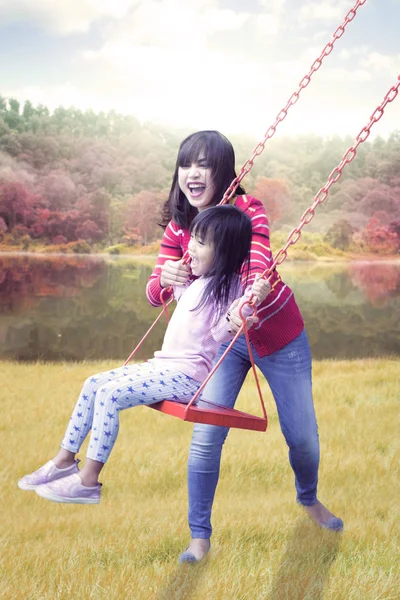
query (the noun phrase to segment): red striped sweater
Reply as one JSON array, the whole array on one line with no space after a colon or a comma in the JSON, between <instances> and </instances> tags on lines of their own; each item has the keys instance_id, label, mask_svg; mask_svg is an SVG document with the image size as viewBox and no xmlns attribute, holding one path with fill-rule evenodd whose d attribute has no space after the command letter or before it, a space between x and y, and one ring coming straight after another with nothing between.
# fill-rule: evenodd
<instances>
[{"instance_id":1,"label":"red striped sweater","mask_svg":"<svg viewBox=\"0 0 400 600\"><path fill-rule=\"evenodd\" d=\"M256 350L260 357L272 354L285 346L301 333L304 323L292 291L282 280L275 269L270 281L272 289L266 299L257 309L259 323L250 329L250 338ZM262 202L248 195L236 197L235 202L236 207L247 213L251 219L253 231L250 262L250 278L246 285L253 283L256 273L262 273L272 263L272 255L270 247L268 222ZM180 260L187 249L190 238L189 230L180 228L177 224L171 221L165 230L156 264L147 284L146 291L147 298L154 307L161 304L160 298L161 288L160 283L161 267L166 260Z\"/></svg>"}]
</instances>

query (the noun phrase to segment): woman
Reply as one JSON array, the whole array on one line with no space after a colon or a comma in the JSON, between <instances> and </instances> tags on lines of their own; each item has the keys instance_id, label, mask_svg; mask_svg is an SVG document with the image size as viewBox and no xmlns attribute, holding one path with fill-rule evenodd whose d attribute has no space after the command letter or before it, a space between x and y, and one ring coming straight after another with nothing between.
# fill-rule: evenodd
<instances>
[{"instance_id":1,"label":"woman","mask_svg":"<svg viewBox=\"0 0 400 600\"><path fill-rule=\"evenodd\" d=\"M317 490L319 459L319 440L312 395L311 356L303 320L292 291L274 270L271 280L271 292L258 309L259 322L249 332L255 362L267 380L275 400L281 428L289 449L289 460L294 473L298 501L318 526L337 531L343 530L343 522L317 500ZM149 303L159 306L161 290L169 286L186 286L190 276L190 268L181 261L188 246L190 222L199 212L218 203L235 176L235 159L233 147L225 137L216 131L201 131L191 135L181 142L169 197L163 209L162 224L165 230L155 269L149 279L146 290ZM188 464L188 475L190 544L180 558L180 562L198 562L206 555L210 547L212 506L219 475L221 451L228 432L227 428L208 425L195 424ZM251 366L244 337L241 336L204 389L204 398L233 408L240 389ZM272 263L268 223L264 208L260 201L244 193L243 187L237 187L236 196L229 202L250 216L252 223L252 237L249 278L243 278L242 285L248 285ZM241 323L235 302L230 311L231 329L236 332ZM216 362L227 348L224 344L215 358Z\"/></svg>"}]
</instances>

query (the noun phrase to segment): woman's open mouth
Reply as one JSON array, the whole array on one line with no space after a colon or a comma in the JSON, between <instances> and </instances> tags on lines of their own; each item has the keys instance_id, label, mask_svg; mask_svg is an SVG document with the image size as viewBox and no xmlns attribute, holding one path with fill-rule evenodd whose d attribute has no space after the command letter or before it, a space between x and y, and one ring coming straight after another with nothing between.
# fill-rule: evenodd
<instances>
[{"instance_id":1,"label":"woman's open mouth","mask_svg":"<svg viewBox=\"0 0 400 600\"><path fill-rule=\"evenodd\" d=\"M204 192L206 188L205 184L199 183L189 183L187 186L192 197L196 198L201 196Z\"/></svg>"}]
</instances>

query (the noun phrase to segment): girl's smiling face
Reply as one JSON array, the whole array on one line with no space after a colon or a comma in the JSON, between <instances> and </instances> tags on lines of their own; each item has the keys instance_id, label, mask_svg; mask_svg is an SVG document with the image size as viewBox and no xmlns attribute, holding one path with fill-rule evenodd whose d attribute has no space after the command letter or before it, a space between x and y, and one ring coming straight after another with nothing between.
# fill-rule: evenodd
<instances>
[{"instance_id":1,"label":"girl's smiling face","mask_svg":"<svg viewBox=\"0 0 400 600\"><path fill-rule=\"evenodd\" d=\"M208 274L212 266L214 258L214 245L209 241L201 239L192 232L188 247L188 251L191 258L191 268L193 275L198 277Z\"/></svg>"},{"instance_id":2,"label":"girl's smiling face","mask_svg":"<svg viewBox=\"0 0 400 600\"><path fill-rule=\"evenodd\" d=\"M201 211L208 207L212 202L215 192L215 187L211 171L203 154L201 154L196 161L178 167L178 182L181 190L191 205Z\"/></svg>"}]
</instances>

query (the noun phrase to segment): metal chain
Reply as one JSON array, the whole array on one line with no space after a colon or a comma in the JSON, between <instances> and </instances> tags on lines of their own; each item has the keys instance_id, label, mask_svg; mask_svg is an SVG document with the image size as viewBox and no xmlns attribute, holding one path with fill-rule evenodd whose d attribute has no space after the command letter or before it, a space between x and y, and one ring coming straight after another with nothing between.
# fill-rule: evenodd
<instances>
[{"instance_id":1,"label":"metal chain","mask_svg":"<svg viewBox=\"0 0 400 600\"><path fill-rule=\"evenodd\" d=\"M313 75L322 65L324 58L331 53L337 40L342 37L349 22L353 21L359 7L365 4L366 0L358 0L353 8L347 14L343 22L335 31L333 35L332 41L328 42L317 59L313 62L309 71L300 82L298 88L291 96L283 109L278 114L274 123L268 129L262 141L257 144L250 158L245 162L240 171L238 176L234 179L226 191L220 203L225 205L233 196L237 188L244 177L252 168L256 157L262 153L265 147L265 143L275 134L277 126L285 119L291 106L292 106L298 101L301 91L308 86Z\"/></svg>"},{"instance_id":2,"label":"metal chain","mask_svg":"<svg viewBox=\"0 0 400 600\"><path fill-rule=\"evenodd\" d=\"M294 229L289 235L285 246L278 252L273 261L272 265L260 275L270 281L274 269L286 259L289 246L295 244L301 236L301 231L304 225L310 223L314 216L316 207L327 199L331 186L339 180L346 165L354 159L357 153L357 149L360 144L366 141L374 124L382 118L386 105L394 100L398 95L400 84L400 76L398 76L398 83L390 88L383 101L375 110L372 115L368 124L357 135L355 144L349 147L344 154L341 161L338 166L333 169L328 178L327 182L317 193L314 198L313 204L303 213L299 226ZM246 325L246 320L241 312L242 324L222 356L203 382L197 393L190 401L189 406L191 406L229 351L239 336L244 332L246 336L246 341L252 358L249 338ZM264 404L255 368L252 359L252 365L264 414L264 418L267 418ZM252 306L256 303L252 294L248 303Z\"/></svg>"},{"instance_id":3,"label":"metal chain","mask_svg":"<svg viewBox=\"0 0 400 600\"><path fill-rule=\"evenodd\" d=\"M346 165L353 161L357 153L357 149L360 144L366 141L374 124L380 120L388 103L392 102L397 97L400 85L400 76L399 74L397 84L391 87L381 103L375 110L371 116L368 124L357 134L355 144L349 147L344 154L339 165L332 170L325 185L319 190L315 196L312 204L303 214L299 224L289 235L285 245L276 255L271 266L262 273L262 277L270 280L273 270L285 260L287 256L287 251L289 247L297 242L301 236L301 231L305 224L309 224L315 216L315 210L318 205L323 203L328 196L331 186L339 180Z\"/></svg>"}]
</instances>

